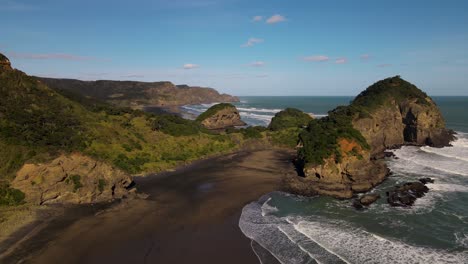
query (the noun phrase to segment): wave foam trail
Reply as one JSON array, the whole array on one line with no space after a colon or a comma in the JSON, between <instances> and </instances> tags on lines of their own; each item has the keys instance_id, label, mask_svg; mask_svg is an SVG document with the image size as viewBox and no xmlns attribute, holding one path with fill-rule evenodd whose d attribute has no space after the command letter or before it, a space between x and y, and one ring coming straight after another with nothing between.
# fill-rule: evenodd
<instances>
[{"instance_id":1,"label":"wave foam trail","mask_svg":"<svg viewBox=\"0 0 468 264\"><path fill-rule=\"evenodd\" d=\"M467 263L468 259L468 252L448 252L441 250L429 248L413 246L399 241L393 241L373 234L361 229L352 227L343 223L334 224L319 222L300 221L294 225L295 229L329 250L345 258L352 263L451 263Z\"/></svg>"},{"instance_id":2,"label":"wave foam trail","mask_svg":"<svg viewBox=\"0 0 468 264\"><path fill-rule=\"evenodd\" d=\"M456 148L458 140L453 143L455 147L439 148L406 146L393 151L400 160L393 161L389 163L390 168L393 170L405 172L410 172L414 174L437 175L441 172L460 175L464 176L468 176L468 153L466 148Z\"/></svg>"}]
</instances>

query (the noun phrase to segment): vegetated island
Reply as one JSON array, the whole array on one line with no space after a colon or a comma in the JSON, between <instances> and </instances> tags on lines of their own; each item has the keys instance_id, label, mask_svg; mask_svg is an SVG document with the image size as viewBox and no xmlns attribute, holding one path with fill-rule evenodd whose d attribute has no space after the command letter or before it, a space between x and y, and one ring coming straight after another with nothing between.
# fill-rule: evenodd
<instances>
[{"instance_id":1,"label":"vegetated island","mask_svg":"<svg viewBox=\"0 0 468 264\"><path fill-rule=\"evenodd\" d=\"M408 144L446 146L453 138L453 133L446 128L438 108L427 95L398 76L377 82L359 95L349 106L338 107L323 119L315 119L297 109L287 109L276 114L268 127L235 127L241 125L237 110L230 105L214 106L194 121L167 114L153 114L129 108L118 107L115 101L82 94L78 90L71 92L63 87L51 88L41 80L12 68L8 59L0 55L0 214L0 225L7 227L2 229L0 246L6 248L0 259L16 261L33 257L38 260L48 261L58 258L73 262L79 259L95 260L101 258L118 261L133 261L142 258L158 261L202 259L207 247L219 247L219 258L213 257L211 261L255 263L256 259L236 223L241 209L247 203L270 191L281 189L305 195L323 194L350 199L355 193L367 191L385 179L388 174L383 158L385 149ZM116 200L127 201L99 215L78 213L76 218L63 216L57 219L74 219L69 225L48 223L39 212L50 204L86 204ZM130 175L145 175L167 171L183 164L214 156L218 156L165 174L135 178ZM56 242L38 251L33 239ZM163 245L156 251L146 245L147 241ZM230 241L223 247L215 242L221 237ZM133 246L136 250L130 254L118 248ZM141 106L143 101L133 104L129 98L123 106ZM21 224L34 222L33 228L18 229ZM38 229L37 221L47 224ZM178 254L184 248L195 249ZM77 207L70 207L71 212L77 212ZM291 165L294 156L296 169ZM73 228L67 227L74 222Z\"/></svg>"}]
</instances>

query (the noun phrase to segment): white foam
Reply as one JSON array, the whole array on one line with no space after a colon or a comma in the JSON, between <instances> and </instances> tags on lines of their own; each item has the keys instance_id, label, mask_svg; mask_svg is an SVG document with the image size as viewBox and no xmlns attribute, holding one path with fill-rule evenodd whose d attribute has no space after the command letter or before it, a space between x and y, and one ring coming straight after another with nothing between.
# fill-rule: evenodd
<instances>
[{"instance_id":1,"label":"white foam","mask_svg":"<svg viewBox=\"0 0 468 264\"><path fill-rule=\"evenodd\" d=\"M427 185L431 191L448 192L468 192L468 186L458 184L440 183L435 183L433 184L429 184Z\"/></svg>"},{"instance_id":2,"label":"white foam","mask_svg":"<svg viewBox=\"0 0 468 264\"><path fill-rule=\"evenodd\" d=\"M468 260L468 252L448 252L436 249L415 246L399 241L389 239L368 232L359 228L352 227L343 222L335 224L320 222L301 221L294 225L297 230L324 247L352 263L436 263L466 263Z\"/></svg>"},{"instance_id":3,"label":"white foam","mask_svg":"<svg viewBox=\"0 0 468 264\"><path fill-rule=\"evenodd\" d=\"M263 108L247 107L249 108L243 107L238 107L236 108L240 111L251 112L270 113L277 113L281 111L283 110L281 109L269 109Z\"/></svg>"},{"instance_id":4,"label":"white foam","mask_svg":"<svg viewBox=\"0 0 468 264\"><path fill-rule=\"evenodd\" d=\"M261 207L262 214L263 218L265 216L279 211L277 207L271 206L267 203L271 200L271 196Z\"/></svg>"},{"instance_id":5,"label":"white foam","mask_svg":"<svg viewBox=\"0 0 468 264\"><path fill-rule=\"evenodd\" d=\"M264 115L256 114L245 112L240 112L241 117L247 117L264 121L266 121L270 122L273 117L273 115Z\"/></svg>"},{"instance_id":6,"label":"white foam","mask_svg":"<svg viewBox=\"0 0 468 264\"><path fill-rule=\"evenodd\" d=\"M460 246L468 249L468 234L467 234L461 232L456 232L458 233L454 233L455 239L457 244L460 245Z\"/></svg>"},{"instance_id":7,"label":"white foam","mask_svg":"<svg viewBox=\"0 0 468 264\"><path fill-rule=\"evenodd\" d=\"M430 169L445 173L461 175L468 176L468 162L462 159L468 158L462 155L465 155L462 153L458 155L459 159L450 158L441 156L437 157L430 153L422 151L420 147L406 146L394 151L395 155L401 160L406 162L405 164L398 160L390 163L397 166L393 167L395 169L399 168L416 174L420 172L425 169ZM442 149L438 150L442 152Z\"/></svg>"}]
</instances>

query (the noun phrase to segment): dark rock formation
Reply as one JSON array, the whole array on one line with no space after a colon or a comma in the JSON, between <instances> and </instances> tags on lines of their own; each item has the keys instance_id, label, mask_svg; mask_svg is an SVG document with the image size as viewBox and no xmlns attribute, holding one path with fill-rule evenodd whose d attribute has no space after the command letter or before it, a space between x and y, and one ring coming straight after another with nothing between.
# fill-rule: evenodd
<instances>
[{"instance_id":1,"label":"dark rock formation","mask_svg":"<svg viewBox=\"0 0 468 264\"><path fill-rule=\"evenodd\" d=\"M209 129L225 129L230 127L241 126L247 125L241 120L241 118L238 111L234 105L226 103L218 104L211 107L204 113L201 114L197 119L203 126Z\"/></svg>"},{"instance_id":2,"label":"dark rock formation","mask_svg":"<svg viewBox=\"0 0 468 264\"><path fill-rule=\"evenodd\" d=\"M11 64L8 58L7 57L0 53L0 69L11 69Z\"/></svg>"},{"instance_id":3,"label":"dark rock formation","mask_svg":"<svg viewBox=\"0 0 468 264\"><path fill-rule=\"evenodd\" d=\"M424 184L430 183L434 183L434 180L430 178L423 178L419 179L420 182Z\"/></svg>"},{"instance_id":4,"label":"dark rock formation","mask_svg":"<svg viewBox=\"0 0 468 264\"><path fill-rule=\"evenodd\" d=\"M406 183L402 186L397 186L392 190L386 193L387 195L387 201L390 205L395 206L400 206L404 207L413 205L417 198L423 197L430 189L422 183L418 181L419 182L412 182Z\"/></svg>"},{"instance_id":5,"label":"dark rock formation","mask_svg":"<svg viewBox=\"0 0 468 264\"><path fill-rule=\"evenodd\" d=\"M220 94L212 88L192 87L185 85L175 85L170 82L148 82L126 81L112 81L108 80L90 81L85 81L69 79L37 78L53 89L65 90L111 103L115 105L136 108L141 108L145 106L156 106L161 107L178 106L190 104L195 104L221 102L238 102L239 98L225 94Z\"/></svg>"}]
</instances>

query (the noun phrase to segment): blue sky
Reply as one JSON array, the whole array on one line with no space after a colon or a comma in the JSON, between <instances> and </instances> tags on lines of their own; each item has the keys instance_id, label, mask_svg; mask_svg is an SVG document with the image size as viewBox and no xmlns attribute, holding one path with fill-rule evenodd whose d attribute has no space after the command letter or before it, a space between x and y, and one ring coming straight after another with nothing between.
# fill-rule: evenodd
<instances>
[{"instance_id":1,"label":"blue sky","mask_svg":"<svg viewBox=\"0 0 468 264\"><path fill-rule=\"evenodd\" d=\"M289 1L281 0L259 1L227 0L222 1L204 0L105 1L31 0L0 0L0 51L8 56L15 67L33 75L91 80L102 79L150 81L168 80L175 83L213 87L220 91L237 95L354 95L376 81L389 76L400 75L432 95L468 95L468 1Z\"/></svg>"}]
</instances>

